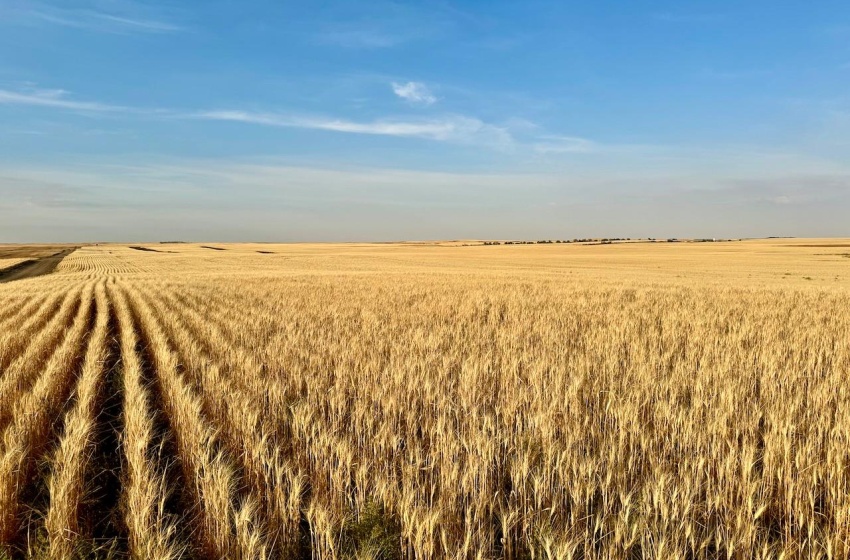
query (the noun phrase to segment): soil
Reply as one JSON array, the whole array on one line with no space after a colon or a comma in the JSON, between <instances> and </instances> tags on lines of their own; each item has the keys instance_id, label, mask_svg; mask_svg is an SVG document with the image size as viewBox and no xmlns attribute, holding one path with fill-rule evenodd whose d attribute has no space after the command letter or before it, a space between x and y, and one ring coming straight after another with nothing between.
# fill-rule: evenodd
<instances>
[{"instance_id":1,"label":"soil","mask_svg":"<svg viewBox=\"0 0 850 560\"><path fill-rule=\"evenodd\" d=\"M4 283L19 280L30 278L52 273L63 259L74 251L75 248L64 250L56 254L38 259L29 260L4 270L0 272L0 283Z\"/></svg>"}]
</instances>

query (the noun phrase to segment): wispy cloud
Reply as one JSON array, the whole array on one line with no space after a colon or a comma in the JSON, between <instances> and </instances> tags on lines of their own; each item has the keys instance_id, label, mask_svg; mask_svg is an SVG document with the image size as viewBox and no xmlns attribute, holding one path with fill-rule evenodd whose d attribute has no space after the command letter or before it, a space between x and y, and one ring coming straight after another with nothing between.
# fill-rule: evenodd
<instances>
[{"instance_id":1,"label":"wispy cloud","mask_svg":"<svg viewBox=\"0 0 850 560\"><path fill-rule=\"evenodd\" d=\"M134 2L124 2L119 5L124 9L120 12L110 12L101 10L94 4L89 8L63 8L40 2L32 2L23 7L14 7L7 10L9 16L6 21L31 23L47 23L67 27L107 33L123 34L136 33L172 33L184 30L182 26L154 17L150 10Z\"/></svg>"},{"instance_id":2,"label":"wispy cloud","mask_svg":"<svg viewBox=\"0 0 850 560\"><path fill-rule=\"evenodd\" d=\"M308 24L313 42L324 45L355 49L386 49L421 40L431 39L444 34L454 27L457 15L442 2L431 3L401 2L393 0L354 0L353 2L333 3L323 13L326 17L312 17Z\"/></svg>"},{"instance_id":3,"label":"wispy cloud","mask_svg":"<svg viewBox=\"0 0 850 560\"><path fill-rule=\"evenodd\" d=\"M438 99L430 90L426 85L420 82L410 81L405 83L400 83L394 82L391 84L394 93L399 97L413 104L428 105L434 104Z\"/></svg>"},{"instance_id":4,"label":"wispy cloud","mask_svg":"<svg viewBox=\"0 0 850 560\"><path fill-rule=\"evenodd\" d=\"M27 105L82 111L105 112L128 111L128 108L95 102L73 100L68 98L68 92L60 89L37 89L31 88L25 91L17 92L0 89L0 104Z\"/></svg>"},{"instance_id":5,"label":"wispy cloud","mask_svg":"<svg viewBox=\"0 0 850 560\"><path fill-rule=\"evenodd\" d=\"M41 89L30 86L20 91L0 90L0 105L25 105L71 111L120 113L141 116L165 116L176 118L239 122L267 126L321 130L343 133L418 138L440 141L481 145L501 149L510 149L514 144L514 139L508 128L484 122L477 118L460 115L451 115L430 119L407 119L389 118L363 122L347 119L293 114L253 112L241 110L216 110L189 112L157 108L142 108L121 106L89 101L81 101L70 98L69 92L61 89Z\"/></svg>"},{"instance_id":6,"label":"wispy cloud","mask_svg":"<svg viewBox=\"0 0 850 560\"><path fill-rule=\"evenodd\" d=\"M135 30L144 32L159 33L167 33L180 31L185 28L166 22L153 20L135 19L100 13L91 13L92 17L117 26L123 26L128 30Z\"/></svg>"},{"instance_id":7,"label":"wispy cloud","mask_svg":"<svg viewBox=\"0 0 850 560\"><path fill-rule=\"evenodd\" d=\"M598 150L600 146L596 142L584 138L567 136L541 136L538 142L533 145L534 150L539 153L555 153L559 154L570 153L590 153Z\"/></svg>"},{"instance_id":8,"label":"wispy cloud","mask_svg":"<svg viewBox=\"0 0 850 560\"><path fill-rule=\"evenodd\" d=\"M365 122L330 118L293 116L270 113L256 113L237 110L218 110L198 113L194 116L204 119L242 122L270 126L311 129L360 134L421 138L439 141L484 144L494 147L509 148L515 141L505 128L486 123L476 118L457 115L453 115L437 119L423 120L401 120L387 119Z\"/></svg>"},{"instance_id":9,"label":"wispy cloud","mask_svg":"<svg viewBox=\"0 0 850 560\"><path fill-rule=\"evenodd\" d=\"M166 117L174 119L198 119L214 121L227 121L274 127L328 131L338 133L425 139L433 141L480 146L504 151L529 150L542 154L574 154L598 152L602 147L598 142L573 136L538 134L538 125L519 119L509 119L502 124L489 123L471 116L451 114L430 118L386 118L367 121L279 112L256 112L236 109L226 110L185 111L163 108L128 107L93 101L74 100L68 91L61 89L45 89L29 85L20 91L0 90L0 105L21 105L80 112L110 113L138 117ZM433 95L426 89L416 87L422 84L411 82L405 84L393 84L399 97L427 103ZM525 139L520 142L514 133Z\"/></svg>"},{"instance_id":10,"label":"wispy cloud","mask_svg":"<svg viewBox=\"0 0 850 560\"><path fill-rule=\"evenodd\" d=\"M336 27L317 33L316 41L321 44L331 45L349 48L379 49L393 47L410 39L406 35L394 33L371 27Z\"/></svg>"}]
</instances>

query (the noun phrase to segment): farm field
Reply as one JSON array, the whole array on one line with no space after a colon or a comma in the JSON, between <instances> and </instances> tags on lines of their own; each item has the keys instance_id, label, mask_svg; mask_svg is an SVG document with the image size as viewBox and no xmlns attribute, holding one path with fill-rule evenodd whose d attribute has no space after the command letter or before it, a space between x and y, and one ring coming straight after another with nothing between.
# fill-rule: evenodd
<instances>
[{"instance_id":1,"label":"farm field","mask_svg":"<svg viewBox=\"0 0 850 560\"><path fill-rule=\"evenodd\" d=\"M371 244L151 244L82 246L63 258L51 273L0 284L0 558L221 558L422 559L849 558L850 549L850 239L771 239L714 243L553 244L481 246L475 242ZM39 248L39 255L0 247L0 259L48 257L69 247Z\"/></svg>"},{"instance_id":2,"label":"farm field","mask_svg":"<svg viewBox=\"0 0 850 560\"><path fill-rule=\"evenodd\" d=\"M26 262L31 259L21 258L0 258L0 271L6 270L22 263Z\"/></svg>"},{"instance_id":3,"label":"farm field","mask_svg":"<svg viewBox=\"0 0 850 560\"><path fill-rule=\"evenodd\" d=\"M50 256L65 250L74 248L77 246L66 244L56 244L52 245L44 244L31 245L11 244L0 244L0 265L7 260L15 260L20 261L40 258Z\"/></svg>"}]
</instances>

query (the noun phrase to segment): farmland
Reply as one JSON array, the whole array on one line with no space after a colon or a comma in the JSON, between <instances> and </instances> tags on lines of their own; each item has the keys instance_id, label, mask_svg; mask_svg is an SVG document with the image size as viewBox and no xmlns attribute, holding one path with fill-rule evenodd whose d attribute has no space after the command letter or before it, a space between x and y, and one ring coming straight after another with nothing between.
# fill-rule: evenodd
<instances>
[{"instance_id":1,"label":"farmland","mask_svg":"<svg viewBox=\"0 0 850 560\"><path fill-rule=\"evenodd\" d=\"M0 558L341 558L373 559L454 558L849 558L850 544L850 241L774 239L720 243L482 246L471 242L321 245L187 243L83 246L64 257L50 274L0 284ZM66 249L59 246L34 256L41 258Z\"/></svg>"}]
</instances>

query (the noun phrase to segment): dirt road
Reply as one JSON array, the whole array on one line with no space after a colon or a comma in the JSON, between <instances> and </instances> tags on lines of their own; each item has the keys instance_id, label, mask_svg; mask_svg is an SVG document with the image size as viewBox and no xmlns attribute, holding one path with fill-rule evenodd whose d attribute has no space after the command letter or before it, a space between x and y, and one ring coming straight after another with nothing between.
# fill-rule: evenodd
<instances>
[{"instance_id":1,"label":"dirt road","mask_svg":"<svg viewBox=\"0 0 850 560\"><path fill-rule=\"evenodd\" d=\"M43 275L52 273L59 264L65 257L73 252L76 248L72 248L60 252L50 256L24 262L4 270L0 272L0 283L4 283Z\"/></svg>"}]
</instances>

